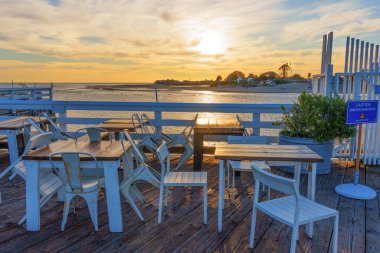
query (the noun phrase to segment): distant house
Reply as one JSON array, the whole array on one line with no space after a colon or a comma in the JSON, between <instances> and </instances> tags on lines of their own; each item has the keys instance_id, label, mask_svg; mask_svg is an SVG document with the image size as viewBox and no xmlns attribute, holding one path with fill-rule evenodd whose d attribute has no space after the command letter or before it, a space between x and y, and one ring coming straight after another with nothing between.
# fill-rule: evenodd
<instances>
[{"instance_id":1,"label":"distant house","mask_svg":"<svg viewBox=\"0 0 380 253\"><path fill-rule=\"evenodd\" d=\"M246 80L247 83L251 84L255 82L255 79L252 77L248 77Z\"/></svg>"},{"instance_id":2,"label":"distant house","mask_svg":"<svg viewBox=\"0 0 380 253\"><path fill-rule=\"evenodd\" d=\"M260 84L266 86L267 85L271 86L275 85L275 81L270 79L266 79L268 80L262 80L261 79Z\"/></svg>"},{"instance_id":3,"label":"distant house","mask_svg":"<svg viewBox=\"0 0 380 253\"><path fill-rule=\"evenodd\" d=\"M236 80L236 83L239 84L252 84L256 81L255 80L253 77L243 78L239 76Z\"/></svg>"}]
</instances>

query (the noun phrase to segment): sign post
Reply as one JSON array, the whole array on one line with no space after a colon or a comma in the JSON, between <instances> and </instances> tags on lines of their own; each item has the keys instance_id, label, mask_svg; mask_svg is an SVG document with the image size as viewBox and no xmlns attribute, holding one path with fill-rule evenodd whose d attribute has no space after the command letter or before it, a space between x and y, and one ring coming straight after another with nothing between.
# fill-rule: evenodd
<instances>
[{"instance_id":1,"label":"sign post","mask_svg":"<svg viewBox=\"0 0 380 253\"><path fill-rule=\"evenodd\" d=\"M360 164L361 144L361 140L362 124L377 123L378 100L371 100L365 101L348 101L346 125L359 125L358 130L357 136L358 136L357 140L356 157L354 177L354 183L343 184L336 186L335 190L337 194L347 197L355 199L359 199L368 200L376 198L376 193L374 190L367 186L359 184L359 170Z\"/></svg>"}]
</instances>

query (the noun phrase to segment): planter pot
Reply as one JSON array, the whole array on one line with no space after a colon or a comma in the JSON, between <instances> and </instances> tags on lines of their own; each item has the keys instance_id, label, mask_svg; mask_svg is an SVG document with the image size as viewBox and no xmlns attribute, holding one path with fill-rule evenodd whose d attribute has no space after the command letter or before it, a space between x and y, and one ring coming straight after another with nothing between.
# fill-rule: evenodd
<instances>
[{"instance_id":1,"label":"planter pot","mask_svg":"<svg viewBox=\"0 0 380 253\"><path fill-rule=\"evenodd\" d=\"M324 142L322 143L318 142L311 138L304 138L292 137L280 135L279 138L279 145L305 145L325 159L323 163L317 163L317 174L325 174L331 172L331 159L334 145L333 141ZM289 172L294 172L294 166L284 166L279 169ZM307 169L305 165L301 171L304 175L307 173Z\"/></svg>"}]
</instances>

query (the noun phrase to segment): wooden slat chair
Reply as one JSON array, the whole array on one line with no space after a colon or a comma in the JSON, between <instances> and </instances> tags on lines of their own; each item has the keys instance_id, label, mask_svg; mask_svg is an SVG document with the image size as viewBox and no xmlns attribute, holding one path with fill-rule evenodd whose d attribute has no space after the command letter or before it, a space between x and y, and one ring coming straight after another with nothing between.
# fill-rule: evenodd
<instances>
[{"instance_id":1,"label":"wooden slat chair","mask_svg":"<svg viewBox=\"0 0 380 253\"><path fill-rule=\"evenodd\" d=\"M90 140L90 141L94 141L111 140L112 142L112 138L111 133L107 130L102 128L96 127L85 127L87 128L82 128L77 130L74 135L74 138L77 140L82 137L82 136L87 135ZM82 134L85 130L86 134Z\"/></svg>"},{"instance_id":2,"label":"wooden slat chair","mask_svg":"<svg viewBox=\"0 0 380 253\"><path fill-rule=\"evenodd\" d=\"M236 161L229 160L227 163L227 188L230 192L230 170L232 170L232 200L234 203L235 197L235 171L246 172L251 172L251 166L255 165L256 166L264 170L271 171L271 169L265 161ZM228 143L231 144L266 144L267 142L266 137L260 136L228 136ZM270 189L268 189L268 200L270 197Z\"/></svg>"},{"instance_id":3,"label":"wooden slat chair","mask_svg":"<svg viewBox=\"0 0 380 253\"><path fill-rule=\"evenodd\" d=\"M49 159L57 173L65 185L65 201L63 213L63 218L61 226L61 231L64 231L70 207L71 202L74 198L74 212L75 214L76 200L77 197L82 197L86 202L89 209L89 212L96 231L98 231L98 198L99 192L104 185L104 178L99 176L95 178L82 176L82 169L80 165L80 157L89 157L97 167L98 163L96 159L92 154L80 152L58 152L51 154ZM52 161L59 156L61 156L64 164L64 171L59 172ZM95 168L98 170L101 168Z\"/></svg>"},{"instance_id":4,"label":"wooden slat chair","mask_svg":"<svg viewBox=\"0 0 380 253\"><path fill-rule=\"evenodd\" d=\"M144 218L135 202L136 198L146 204L144 197L140 191L137 186L138 183L144 181L149 183L158 188L160 187L160 174L155 170L146 164L140 150L137 146L135 142L132 138L126 129L123 134L130 144L130 148L126 149L123 138L119 139L124 150L123 163L124 178L120 185L120 190L122 194L125 198L126 202L130 204L132 208L141 220L144 221ZM135 159L136 165L133 164Z\"/></svg>"},{"instance_id":5,"label":"wooden slat chair","mask_svg":"<svg viewBox=\"0 0 380 253\"><path fill-rule=\"evenodd\" d=\"M164 143L157 149L157 156L160 162L161 168L161 177L159 203L158 220L158 224L161 224L162 218L162 207L163 197L165 198L165 206L167 206L168 192L166 188L165 197L163 196L164 192L165 188L173 186L198 186L203 187L204 195L204 224L207 224L207 172L170 172L170 155L166 144Z\"/></svg>"},{"instance_id":6,"label":"wooden slat chair","mask_svg":"<svg viewBox=\"0 0 380 253\"><path fill-rule=\"evenodd\" d=\"M45 131L49 131L49 127L45 124L44 124L42 119L44 118L48 121L53 133L52 141L61 140L74 139L76 138L72 135L63 130L59 127L48 113L44 112L43 112L39 114L39 117L41 124L45 129Z\"/></svg>"},{"instance_id":7,"label":"wooden slat chair","mask_svg":"<svg viewBox=\"0 0 380 253\"><path fill-rule=\"evenodd\" d=\"M256 214L258 209L275 219L293 228L292 235L290 252L294 253L296 248L296 241L298 240L299 226L320 220L330 218L334 218L334 224L332 240L332 252L337 253L338 229L339 212L337 210L326 207L301 196L299 192L297 180L290 179L273 174L261 169L262 168L252 165L252 170L255 180L254 202L253 205L251 227L249 247L254 248L254 240L256 220ZM285 197L259 202L260 183L262 183L273 189L289 195Z\"/></svg>"},{"instance_id":8,"label":"wooden slat chair","mask_svg":"<svg viewBox=\"0 0 380 253\"><path fill-rule=\"evenodd\" d=\"M44 206L59 189L63 186L62 182L58 176L50 169L42 169L40 172L40 184L39 188L40 192L40 207ZM30 150L42 148L50 144L51 142L52 133L41 133L30 138L22 155L26 155ZM13 163L0 174L0 178L12 170L12 178L17 175L26 181L26 169L23 163L22 156L21 156ZM18 223L20 225L25 221L26 217L25 215Z\"/></svg>"},{"instance_id":9,"label":"wooden slat chair","mask_svg":"<svg viewBox=\"0 0 380 253\"><path fill-rule=\"evenodd\" d=\"M190 125L184 128L182 132L178 134L168 142L167 143L168 148L171 148L177 146L182 146L185 150L178 161L174 168L174 170L178 170L193 154L194 150L192 142L191 137L192 132L198 117L198 113L197 113L192 120Z\"/></svg>"}]
</instances>

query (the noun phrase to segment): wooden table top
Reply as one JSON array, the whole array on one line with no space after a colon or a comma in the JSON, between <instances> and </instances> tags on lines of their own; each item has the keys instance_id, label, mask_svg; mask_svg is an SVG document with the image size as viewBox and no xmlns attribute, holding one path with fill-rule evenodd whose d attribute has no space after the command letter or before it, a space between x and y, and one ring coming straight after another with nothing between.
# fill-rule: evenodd
<instances>
[{"instance_id":1,"label":"wooden table top","mask_svg":"<svg viewBox=\"0 0 380 253\"><path fill-rule=\"evenodd\" d=\"M193 130L199 133L212 134L243 134L244 130L244 129L239 123L236 119L214 119L198 118L196 123Z\"/></svg>"},{"instance_id":2,"label":"wooden table top","mask_svg":"<svg viewBox=\"0 0 380 253\"><path fill-rule=\"evenodd\" d=\"M48 160L51 153L58 152L82 152L89 153L95 156L98 160L109 161L120 160L124 152L122 147L119 141L107 141L91 142L88 140L81 140L79 139L76 144L75 140L59 141L52 143L46 147L36 150L31 151L26 155L22 156L24 160ZM129 149L129 143L125 141L126 148ZM84 160L93 160L87 157L84 157ZM59 159L58 157L55 159Z\"/></svg>"},{"instance_id":3,"label":"wooden table top","mask_svg":"<svg viewBox=\"0 0 380 253\"><path fill-rule=\"evenodd\" d=\"M277 145L243 144L235 144L217 143L215 151L215 158L223 160L253 160L276 161L281 161L304 162L322 162L325 160L312 150L305 146L299 145Z\"/></svg>"},{"instance_id":4,"label":"wooden table top","mask_svg":"<svg viewBox=\"0 0 380 253\"><path fill-rule=\"evenodd\" d=\"M97 125L96 125L97 127L105 129L111 132L124 132L122 131L127 130L130 132L134 132L134 126L131 120L113 119L115 120L109 120L104 122Z\"/></svg>"},{"instance_id":5,"label":"wooden table top","mask_svg":"<svg viewBox=\"0 0 380 253\"><path fill-rule=\"evenodd\" d=\"M22 117L18 117L10 119L4 121L0 121L0 130L15 130L25 128L23 127L31 125L29 123L25 121L26 119L30 118L34 120L38 123L40 122L40 121L39 117L33 116L20 116ZM44 118L42 118L42 122L44 123L48 123L48 121Z\"/></svg>"}]
</instances>

